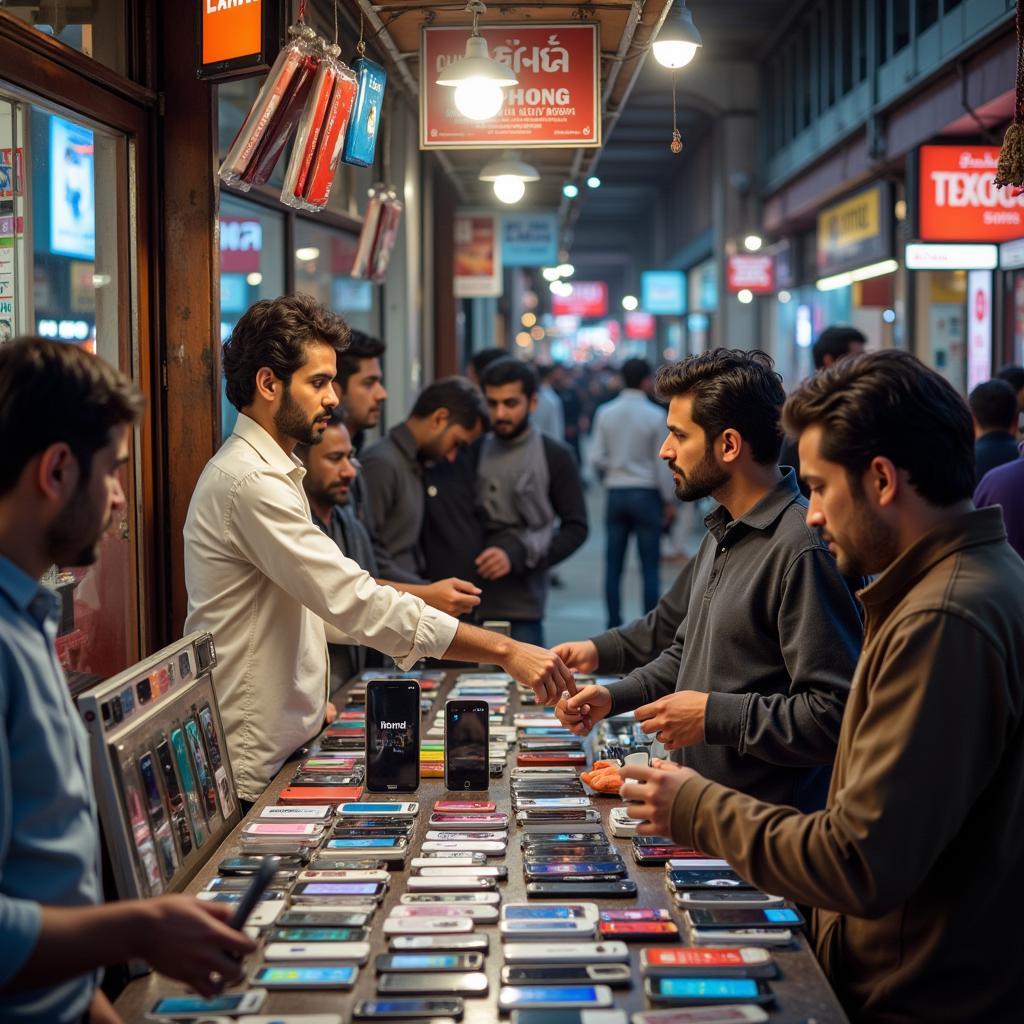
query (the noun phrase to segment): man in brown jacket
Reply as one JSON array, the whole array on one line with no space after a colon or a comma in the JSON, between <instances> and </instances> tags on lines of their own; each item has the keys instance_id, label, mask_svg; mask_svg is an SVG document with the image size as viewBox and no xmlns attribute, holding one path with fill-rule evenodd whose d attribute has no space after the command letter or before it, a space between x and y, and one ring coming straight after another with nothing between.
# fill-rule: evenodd
<instances>
[{"instance_id":1,"label":"man in brown jacket","mask_svg":"<svg viewBox=\"0 0 1024 1024\"><path fill-rule=\"evenodd\" d=\"M820 529L844 574L880 574L860 595L866 614L864 643L841 730L835 768L826 810L811 815L753 799L670 763L625 770L622 793L645 834L662 834L727 859L738 873L765 890L814 907L812 934L819 957L852 1018L860 1022L992 1023L1024 1020L1024 733L1024 563L1008 545L998 509L973 509L973 439L969 410L950 385L907 353L890 351L862 355L811 378L788 401L783 415L788 431L798 434L803 473L811 489L808 523Z\"/></svg>"}]
</instances>

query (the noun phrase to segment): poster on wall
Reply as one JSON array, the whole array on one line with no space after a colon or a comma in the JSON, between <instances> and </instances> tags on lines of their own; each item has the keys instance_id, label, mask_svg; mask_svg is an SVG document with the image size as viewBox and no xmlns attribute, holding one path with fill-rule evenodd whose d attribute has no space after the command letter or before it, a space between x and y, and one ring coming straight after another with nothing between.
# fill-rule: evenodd
<instances>
[{"instance_id":1,"label":"poster on wall","mask_svg":"<svg viewBox=\"0 0 1024 1024\"><path fill-rule=\"evenodd\" d=\"M509 67L517 79L517 84L505 90L505 105L495 117L477 122L462 115L454 105L455 88L436 85L437 77L446 67L464 57L469 26L426 27L422 30L420 61L420 149L572 147L585 148L601 146L599 27L595 23L569 24L504 24L499 27L480 26L480 35L486 40L491 58Z\"/></svg>"},{"instance_id":2,"label":"poster on wall","mask_svg":"<svg viewBox=\"0 0 1024 1024\"><path fill-rule=\"evenodd\" d=\"M502 218L502 262L505 267L534 267L550 265L557 262L558 246L558 216L554 213L527 213L504 214Z\"/></svg>"},{"instance_id":3,"label":"poster on wall","mask_svg":"<svg viewBox=\"0 0 1024 1024\"><path fill-rule=\"evenodd\" d=\"M89 129L56 116L50 117L50 249L54 254L87 260L95 260L94 132Z\"/></svg>"},{"instance_id":4,"label":"poster on wall","mask_svg":"<svg viewBox=\"0 0 1024 1024\"><path fill-rule=\"evenodd\" d=\"M975 387L991 378L992 354L992 272L984 270L968 271L967 284L968 346L967 361L967 389L968 393Z\"/></svg>"},{"instance_id":5,"label":"poster on wall","mask_svg":"<svg viewBox=\"0 0 1024 1024\"><path fill-rule=\"evenodd\" d=\"M502 268L499 223L499 218L490 214L458 214L454 221L454 295L460 298L483 297L499 297L502 293Z\"/></svg>"}]
</instances>

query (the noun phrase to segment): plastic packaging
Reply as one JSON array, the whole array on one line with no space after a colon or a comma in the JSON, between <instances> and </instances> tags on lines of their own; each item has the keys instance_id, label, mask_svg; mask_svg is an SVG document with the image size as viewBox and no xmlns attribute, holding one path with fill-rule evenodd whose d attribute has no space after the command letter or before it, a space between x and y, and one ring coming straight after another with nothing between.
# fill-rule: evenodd
<instances>
[{"instance_id":1,"label":"plastic packaging","mask_svg":"<svg viewBox=\"0 0 1024 1024\"><path fill-rule=\"evenodd\" d=\"M404 206L393 190L381 183L372 187L351 273L352 278L367 279L380 283L385 279L391 253L394 246L401 217Z\"/></svg>"},{"instance_id":2,"label":"plastic packaging","mask_svg":"<svg viewBox=\"0 0 1024 1024\"><path fill-rule=\"evenodd\" d=\"M351 120L341 160L349 164L365 167L373 163L381 118L383 99L388 75L383 67L365 57L360 57L353 62L352 67L358 78L358 87Z\"/></svg>"}]
</instances>

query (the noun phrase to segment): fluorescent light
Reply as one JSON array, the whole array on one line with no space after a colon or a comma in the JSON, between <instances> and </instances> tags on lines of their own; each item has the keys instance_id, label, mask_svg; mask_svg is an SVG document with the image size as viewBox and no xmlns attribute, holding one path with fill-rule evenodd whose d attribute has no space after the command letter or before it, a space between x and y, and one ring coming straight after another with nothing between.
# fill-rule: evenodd
<instances>
[{"instance_id":1,"label":"fluorescent light","mask_svg":"<svg viewBox=\"0 0 1024 1024\"><path fill-rule=\"evenodd\" d=\"M822 278L816 282L816 286L819 291L829 291L844 287L858 281L866 280L894 272L900 268L897 261L892 258L846 272Z\"/></svg>"},{"instance_id":2,"label":"fluorescent light","mask_svg":"<svg viewBox=\"0 0 1024 1024\"><path fill-rule=\"evenodd\" d=\"M907 243L905 250L906 265L908 269L921 270L939 269L984 270L996 269L998 262L998 247L993 244L951 244Z\"/></svg>"}]
</instances>

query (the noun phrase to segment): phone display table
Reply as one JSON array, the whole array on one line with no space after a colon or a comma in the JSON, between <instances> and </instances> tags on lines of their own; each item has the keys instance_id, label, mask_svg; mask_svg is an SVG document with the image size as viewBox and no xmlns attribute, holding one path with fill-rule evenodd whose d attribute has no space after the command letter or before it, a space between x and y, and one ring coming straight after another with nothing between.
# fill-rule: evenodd
<instances>
[{"instance_id":1,"label":"phone display table","mask_svg":"<svg viewBox=\"0 0 1024 1024\"><path fill-rule=\"evenodd\" d=\"M798 943L772 951L782 973L770 983L777 1002L765 1008L772 1024L844 1024L847 1019L801 932ZM391 871L390 888L370 923L371 954L352 991L272 991L260 1013L279 1015L285 1023L290 1013L337 1013L350 1022L353 1003L376 997L374 961L378 954L389 952L382 924L391 907L398 903L411 870ZM610 909L635 906L668 908L681 928L681 917L665 884L664 867L641 867L634 862L629 838L611 838L607 814L621 802L616 798L594 797L594 805L601 810L610 839L619 849L639 890L635 900L593 900L584 894L578 898ZM509 752L509 765L501 778L492 779L488 796L473 793L473 798L490 799L511 817L507 858L497 862L507 863L508 880L498 883L503 902L526 901L519 832L512 815L509 779L516 755L513 747ZM499 1019L497 996L501 987L502 945L497 925L477 924L476 929L491 938L484 969L491 985L486 997L466 996L464 1024L495 1024ZM214 853L185 890L191 894L200 891L217 873L217 864L222 858L238 854L239 832L265 805L277 803L277 794L290 783L297 762L289 762L254 807ZM116 1003L116 1008L126 1022L141 1021L159 997L184 994L183 986L153 974L131 982ZM441 779L425 779L416 793L388 799L417 800L420 806L409 856L418 855L433 804L437 799L466 799L463 794L448 794ZM652 943L630 942L633 987L614 990L615 1007L632 1013L648 1008L639 967L640 949ZM456 674L451 672L440 689L442 702ZM441 704L422 719L424 732ZM247 977L260 958L255 954L247 965ZM511 692L511 707L518 708L514 686Z\"/></svg>"}]
</instances>

